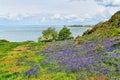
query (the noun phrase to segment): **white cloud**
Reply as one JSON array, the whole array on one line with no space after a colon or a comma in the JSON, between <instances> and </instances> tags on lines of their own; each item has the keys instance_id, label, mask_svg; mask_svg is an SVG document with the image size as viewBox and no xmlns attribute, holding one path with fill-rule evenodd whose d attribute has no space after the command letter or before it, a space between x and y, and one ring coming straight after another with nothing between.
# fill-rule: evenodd
<instances>
[{"instance_id":1,"label":"white cloud","mask_svg":"<svg viewBox=\"0 0 120 80\"><path fill-rule=\"evenodd\" d=\"M63 18L60 14L56 13L58 14L55 14L50 18L54 19L58 19L62 20Z\"/></svg>"},{"instance_id":2,"label":"white cloud","mask_svg":"<svg viewBox=\"0 0 120 80\"><path fill-rule=\"evenodd\" d=\"M73 15L67 15L63 17L66 19L70 19L79 17L77 15L71 14Z\"/></svg>"},{"instance_id":3,"label":"white cloud","mask_svg":"<svg viewBox=\"0 0 120 80\"><path fill-rule=\"evenodd\" d=\"M79 1L87 1L85 0L69 0L70 2Z\"/></svg>"},{"instance_id":4,"label":"white cloud","mask_svg":"<svg viewBox=\"0 0 120 80\"><path fill-rule=\"evenodd\" d=\"M110 1L114 4L112 5L119 5L120 7L120 0L112 0Z\"/></svg>"},{"instance_id":5,"label":"white cloud","mask_svg":"<svg viewBox=\"0 0 120 80\"><path fill-rule=\"evenodd\" d=\"M19 0L21 1L15 0L10 0L12 1L6 0L0 0L0 12L1 12L0 14L4 14L5 15L10 14L11 16L24 15L32 15L42 13L50 13L55 14L53 13L64 14L73 14L77 15L75 14L84 15L82 14L87 13L93 15L97 13L95 12L98 12L101 7L100 7L92 0L84 0L86 1L81 0L78 2L71 3L66 0L52 0L50 1L46 0L42 1L36 0L35 1L29 0L31 1L27 0L26 1L24 0ZM33 1L33 5L32 3ZM93 12L94 10L94 14Z\"/></svg>"},{"instance_id":6,"label":"white cloud","mask_svg":"<svg viewBox=\"0 0 120 80\"><path fill-rule=\"evenodd\" d=\"M70 22L72 24L74 22L79 23L83 23L83 22L87 24L94 20L95 23L93 24L96 24L96 20L98 20L98 21L106 19L114 13L119 10L120 10L120 0L49 0L51 1L47 0L0 0L0 17L12 20L18 20L23 22L25 21L27 25L27 22L32 23L42 22L48 24L49 24L50 21L51 25L53 22L57 24L59 23L63 23ZM92 20L88 22L85 20ZM114 6L115 7L110 7L110 5ZM99 16L99 18L97 17L95 16ZM108 4L109 6L109 7L107 6Z\"/></svg>"},{"instance_id":7,"label":"white cloud","mask_svg":"<svg viewBox=\"0 0 120 80\"><path fill-rule=\"evenodd\" d=\"M47 21L46 17L42 17L41 22L46 22Z\"/></svg>"},{"instance_id":8,"label":"white cloud","mask_svg":"<svg viewBox=\"0 0 120 80\"><path fill-rule=\"evenodd\" d=\"M113 7L118 6L120 6L120 0L94 0L96 1L101 5Z\"/></svg>"},{"instance_id":9,"label":"white cloud","mask_svg":"<svg viewBox=\"0 0 120 80\"><path fill-rule=\"evenodd\" d=\"M52 17L50 16L52 20L62 20L60 21L65 20L69 22L76 21L83 21L87 18L89 18L91 17L86 14L86 16L83 16L71 14L54 14Z\"/></svg>"}]
</instances>

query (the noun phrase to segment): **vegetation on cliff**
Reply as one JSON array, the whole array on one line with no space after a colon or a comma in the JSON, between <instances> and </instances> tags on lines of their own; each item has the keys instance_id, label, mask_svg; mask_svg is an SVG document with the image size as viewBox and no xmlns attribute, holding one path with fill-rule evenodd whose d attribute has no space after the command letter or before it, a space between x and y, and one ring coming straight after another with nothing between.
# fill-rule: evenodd
<instances>
[{"instance_id":1,"label":"vegetation on cliff","mask_svg":"<svg viewBox=\"0 0 120 80\"><path fill-rule=\"evenodd\" d=\"M90 38L89 37L89 36L93 36L93 38L96 37L105 37L106 38L111 37L120 36L120 11L119 11L115 13L109 20L105 22L101 22L95 25L91 30L86 30L88 31L84 32L83 36L86 37Z\"/></svg>"}]
</instances>

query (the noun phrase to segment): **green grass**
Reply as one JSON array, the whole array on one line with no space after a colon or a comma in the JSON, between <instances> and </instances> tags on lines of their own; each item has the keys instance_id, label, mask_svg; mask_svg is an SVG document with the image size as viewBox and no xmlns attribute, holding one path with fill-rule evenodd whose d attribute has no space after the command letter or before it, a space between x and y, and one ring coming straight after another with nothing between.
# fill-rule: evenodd
<instances>
[{"instance_id":1,"label":"green grass","mask_svg":"<svg viewBox=\"0 0 120 80\"><path fill-rule=\"evenodd\" d=\"M36 52L39 52L43 50L51 44L44 43L42 42L43 43L31 42L1 42L0 45L0 74L1 72L0 77L0 79L5 80L71 80L75 79L76 80L80 80L79 77L79 76L83 76L83 78L89 78L87 77L89 76L84 73L88 71L85 69L84 69L79 72L71 72L65 73L67 72L63 70L57 71L53 71L55 70L50 71L49 68L54 65L56 66L56 70L59 66L59 65L51 63L52 64L45 65L41 65L41 62L46 58L45 56L36 54ZM28 70L32 67L31 60L34 65L38 65L40 69L39 68L39 72L35 75L30 75L32 76L26 75L23 74L23 73ZM13 50L17 48L18 47L23 47L25 46L29 48L26 48L20 51L18 50L19 51L15 51ZM109 52L105 54L119 53L120 51L119 49L117 49L112 52ZM111 59L111 61L113 64L114 62L112 70L113 69L114 71L114 65L115 67L116 63L115 59ZM95 73L90 76L94 76L98 73ZM108 76L108 80L110 78L111 80L111 76ZM110 63L109 63L105 66L109 66ZM99 64L98 66L101 65L105 65L103 64ZM21 60L20 62L18 61ZM51 45L53 45L52 43ZM118 43L117 45L119 45ZM54 43L55 45L55 42Z\"/></svg>"},{"instance_id":2,"label":"green grass","mask_svg":"<svg viewBox=\"0 0 120 80\"><path fill-rule=\"evenodd\" d=\"M35 55L35 52L38 51L42 50L43 49L41 47L46 44L42 42L43 43L31 42L6 42L2 41L4 42L0 42L0 72L3 74L0 74L0 79L5 80L17 80L15 79L20 78L20 80L24 80L24 76L21 76L20 74L22 73L31 67L31 65L27 63L30 61L36 62L34 63L37 64L40 66L39 64L41 63L38 63L46 57L39 55ZM21 51L14 51L15 48L20 46L24 46L25 45L31 47L30 49ZM23 62L21 62L19 66L17 66L17 62L19 58L20 60L20 58L24 58ZM25 80L27 80L26 78ZM18 76L19 74L19 77Z\"/></svg>"},{"instance_id":3,"label":"green grass","mask_svg":"<svg viewBox=\"0 0 120 80\"><path fill-rule=\"evenodd\" d=\"M42 55L37 55L35 54L36 52L44 50L48 45L45 44L47 43L28 42L1 42L0 45L0 70L1 74L0 75L0 79L5 80L29 80L27 79L34 80L73 80L73 78L74 74L72 73L69 75L68 75L63 71L58 72L54 71L50 71L48 70L50 66L48 65L41 65L41 63L46 57ZM40 69L38 73L37 74L37 75L28 76L23 74L26 70L29 70L32 66L33 65L28 62L32 61L34 65L38 65ZM14 49L21 46L25 46L26 45L31 47L30 49L26 49L22 51L14 51ZM21 62L17 61L19 60L22 59L22 61Z\"/></svg>"}]
</instances>

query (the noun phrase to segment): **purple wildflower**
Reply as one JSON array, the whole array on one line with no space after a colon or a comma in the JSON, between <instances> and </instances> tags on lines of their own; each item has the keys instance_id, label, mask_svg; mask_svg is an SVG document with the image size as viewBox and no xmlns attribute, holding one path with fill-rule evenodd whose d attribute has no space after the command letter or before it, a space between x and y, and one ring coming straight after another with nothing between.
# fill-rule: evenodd
<instances>
[{"instance_id":1,"label":"purple wildflower","mask_svg":"<svg viewBox=\"0 0 120 80\"><path fill-rule=\"evenodd\" d=\"M120 56L120 53L114 53L109 55L112 57L116 57Z\"/></svg>"},{"instance_id":2,"label":"purple wildflower","mask_svg":"<svg viewBox=\"0 0 120 80\"><path fill-rule=\"evenodd\" d=\"M24 72L24 74L29 75L33 75L37 74L38 70L39 72L39 67L37 66L35 66L30 69Z\"/></svg>"},{"instance_id":3,"label":"purple wildflower","mask_svg":"<svg viewBox=\"0 0 120 80\"><path fill-rule=\"evenodd\" d=\"M118 65L117 68L120 72L120 65Z\"/></svg>"}]
</instances>

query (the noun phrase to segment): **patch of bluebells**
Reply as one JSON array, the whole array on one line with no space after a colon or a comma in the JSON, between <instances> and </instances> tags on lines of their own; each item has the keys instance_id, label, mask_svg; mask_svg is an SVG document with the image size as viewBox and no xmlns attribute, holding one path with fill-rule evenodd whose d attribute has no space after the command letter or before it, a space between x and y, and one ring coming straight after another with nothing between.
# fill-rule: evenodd
<instances>
[{"instance_id":1,"label":"patch of bluebells","mask_svg":"<svg viewBox=\"0 0 120 80\"><path fill-rule=\"evenodd\" d=\"M120 54L118 53L116 53L108 55L108 53L106 56L106 52L111 52L117 49L120 49L120 45L116 45L119 43L120 43L120 40L115 38L112 39L110 38L107 39L103 41L101 39L99 42L99 40L96 42L92 40L86 40L84 44L75 46L73 41L64 41L58 44L57 43L53 44L43 51L44 52L38 53L46 56L47 56L46 60L44 61L46 62L41 64L55 63L60 65L58 66L64 70L72 72L74 71L79 72L83 70L83 69L90 70L91 73L98 72L105 75L110 73L112 69L111 68L109 62L110 64L110 60L112 56L114 60L114 56L115 57L120 57ZM102 47L103 45L102 49L99 49L99 43ZM116 63L114 67L116 68L115 71L118 67L119 69L119 67L120 66L116 67ZM117 65L120 64L118 61L120 60L116 61ZM53 64L52 69L52 71L55 66ZM120 58L117 58L119 59L120 59Z\"/></svg>"},{"instance_id":2,"label":"patch of bluebells","mask_svg":"<svg viewBox=\"0 0 120 80\"><path fill-rule=\"evenodd\" d=\"M118 65L117 68L120 72L120 65Z\"/></svg>"},{"instance_id":3,"label":"patch of bluebells","mask_svg":"<svg viewBox=\"0 0 120 80\"><path fill-rule=\"evenodd\" d=\"M120 53L114 53L109 55L112 57L120 57Z\"/></svg>"},{"instance_id":4,"label":"patch of bluebells","mask_svg":"<svg viewBox=\"0 0 120 80\"><path fill-rule=\"evenodd\" d=\"M120 38L118 37L116 38L110 39L111 38L106 39L106 40L101 42L104 47L101 51L98 52L101 53L101 54L107 52L111 52L116 49L120 49L120 39L117 40L117 38Z\"/></svg>"},{"instance_id":5,"label":"patch of bluebells","mask_svg":"<svg viewBox=\"0 0 120 80\"><path fill-rule=\"evenodd\" d=\"M115 44L115 43L114 39L109 38L107 39L102 42L102 43L105 48L107 48L114 44Z\"/></svg>"},{"instance_id":6,"label":"patch of bluebells","mask_svg":"<svg viewBox=\"0 0 120 80\"><path fill-rule=\"evenodd\" d=\"M34 66L28 70L24 72L24 74L29 75L33 75L37 74L39 70L39 66L35 65L37 66Z\"/></svg>"}]
</instances>

